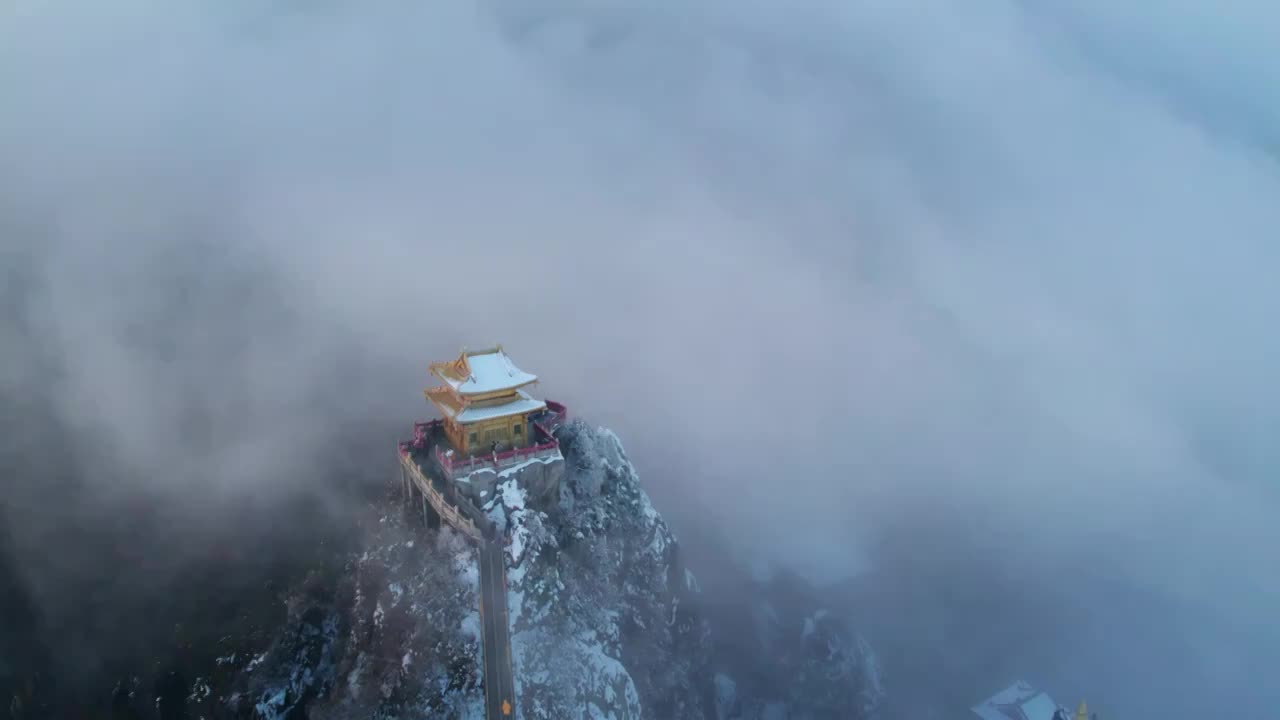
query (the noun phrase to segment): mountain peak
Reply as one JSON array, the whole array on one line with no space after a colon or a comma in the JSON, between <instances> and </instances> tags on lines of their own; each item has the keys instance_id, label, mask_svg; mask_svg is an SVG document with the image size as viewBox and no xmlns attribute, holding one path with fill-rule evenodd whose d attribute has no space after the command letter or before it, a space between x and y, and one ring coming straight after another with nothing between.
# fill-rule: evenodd
<instances>
[{"instance_id":1,"label":"mountain peak","mask_svg":"<svg viewBox=\"0 0 1280 720\"><path fill-rule=\"evenodd\" d=\"M830 613L769 608L771 621L789 628L785 647L766 648L760 639L753 655L783 651L781 692L747 692L731 677L739 668L725 667L697 577L682 561L678 539L651 502L617 434L575 419L555 430L564 458L564 476L553 494L531 498L517 476L499 479L482 511L496 532L511 539L504 549L515 717L532 719L576 717L682 719L821 718L838 705L849 718L871 718L878 695L878 676L870 649ZM285 594L286 620L265 644L222 659L218 677L199 679L215 688L197 706L213 718L221 707L240 717L285 718L403 717L405 713L460 719L484 718L486 703L479 592L479 555L474 540L446 525L429 528L415 503L404 504L400 492L389 492L371 507L361 548L325 572L318 572ZM769 604L769 589L762 587L760 596L745 601Z\"/></svg>"}]
</instances>

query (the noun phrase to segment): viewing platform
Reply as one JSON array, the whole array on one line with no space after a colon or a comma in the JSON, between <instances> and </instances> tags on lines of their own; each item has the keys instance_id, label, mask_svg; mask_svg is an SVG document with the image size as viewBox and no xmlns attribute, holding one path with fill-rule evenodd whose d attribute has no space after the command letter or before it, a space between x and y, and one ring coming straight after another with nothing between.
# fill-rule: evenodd
<instances>
[{"instance_id":1,"label":"viewing platform","mask_svg":"<svg viewBox=\"0 0 1280 720\"><path fill-rule=\"evenodd\" d=\"M398 449L403 483L407 492L410 485L417 487L423 498L440 519L477 542L493 538L491 523L478 506L492 496L496 482L509 472L532 462L562 462L563 457L553 431L567 420L567 411L563 405L548 401L548 410L533 421L540 443L526 447L469 457L458 457L449 446L440 420L415 422L413 439L399 442ZM473 476L487 471L489 482L472 481Z\"/></svg>"}]
</instances>

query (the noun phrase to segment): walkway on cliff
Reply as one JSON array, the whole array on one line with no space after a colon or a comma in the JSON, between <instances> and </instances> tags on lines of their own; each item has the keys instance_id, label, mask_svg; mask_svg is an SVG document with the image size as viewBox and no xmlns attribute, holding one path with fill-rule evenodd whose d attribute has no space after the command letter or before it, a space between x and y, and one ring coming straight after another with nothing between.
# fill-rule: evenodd
<instances>
[{"instance_id":1,"label":"walkway on cliff","mask_svg":"<svg viewBox=\"0 0 1280 720\"><path fill-rule=\"evenodd\" d=\"M515 717L516 702L511 661L504 554L504 546L499 541L486 541L479 545L480 592L480 609L484 668L483 681L485 695L486 717L490 720L506 720Z\"/></svg>"}]
</instances>

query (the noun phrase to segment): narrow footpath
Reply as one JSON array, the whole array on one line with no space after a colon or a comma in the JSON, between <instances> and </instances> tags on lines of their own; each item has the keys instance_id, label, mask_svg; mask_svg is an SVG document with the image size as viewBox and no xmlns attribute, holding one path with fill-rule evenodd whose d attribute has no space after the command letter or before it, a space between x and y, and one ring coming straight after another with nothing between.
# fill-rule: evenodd
<instances>
[{"instance_id":1,"label":"narrow footpath","mask_svg":"<svg viewBox=\"0 0 1280 720\"><path fill-rule=\"evenodd\" d=\"M485 694L486 716L489 720L508 720L515 717L515 695L511 660L503 544L487 540L479 545L480 593L480 608L484 670L483 681Z\"/></svg>"}]
</instances>

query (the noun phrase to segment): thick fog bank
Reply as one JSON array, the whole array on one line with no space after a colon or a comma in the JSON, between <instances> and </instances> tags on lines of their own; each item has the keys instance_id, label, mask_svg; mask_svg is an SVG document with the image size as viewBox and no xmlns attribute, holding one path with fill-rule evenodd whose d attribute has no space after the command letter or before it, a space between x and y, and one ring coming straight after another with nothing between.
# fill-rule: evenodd
<instances>
[{"instance_id":1,"label":"thick fog bank","mask_svg":"<svg viewBox=\"0 0 1280 720\"><path fill-rule=\"evenodd\" d=\"M70 2L16 3L0 11L0 230L4 308L0 391L6 410L6 518L24 585L52 594L83 559L66 531L108 530L140 506L182 539L152 548L162 577L203 548L246 531L246 502L267 518L304 496L316 502L315 525L343 518L342 497L314 478L374 474L379 443L421 413L426 362L497 341L545 381L541 390L619 431L676 523L712 522L744 557L765 557L825 582L886 566L912 581L902 601L927 599L970 577L940 579L938 566L972 568L976 598L956 621L984 627L1008 586L980 579L1029 567L1024 617L1044 619L1039 631L989 637L1032 678L1050 661L1019 649L1106 626L1108 641L1079 645L1080 659L1117 678L1136 676L1148 656L1191 701L1249 699L1243 716L1267 715L1256 680L1223 669L1280 655L1270 628L1280 589L1276 530L1277 314L1277 62L1264 33L1280 19L1267 5L1239 3L1208 16L1170 6L1131 11L1092 1L1064 10L1041 3L700 2L499 4L494 2L261 4L128 0L99 8ZM1099 691L1117 707L1143 708L1145 689L1118 681ZM1159 665L1172 650L1151 638L1184 637L1206 662ZM1085 575L1089 600L1043 589ZM59 483L36 481L30 467L61 468ZM61 486L79 492L74 511L57 506ZM885 536L917 553L884 553Z\"/></svg>"}]
</instances>

